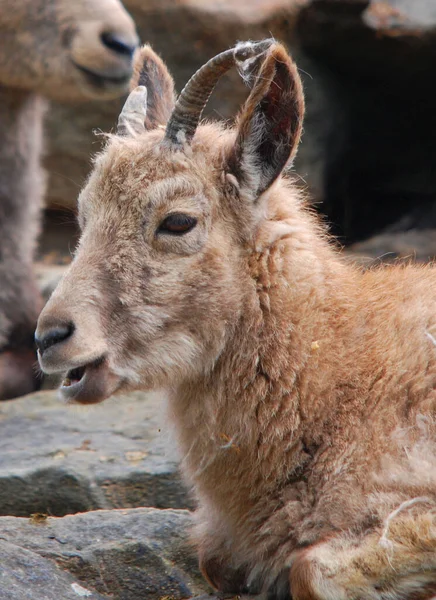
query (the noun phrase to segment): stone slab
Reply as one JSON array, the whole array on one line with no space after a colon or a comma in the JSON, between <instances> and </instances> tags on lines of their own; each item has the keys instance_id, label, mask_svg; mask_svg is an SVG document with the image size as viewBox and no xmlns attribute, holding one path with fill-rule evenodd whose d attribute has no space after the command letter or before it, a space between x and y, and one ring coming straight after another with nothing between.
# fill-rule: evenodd
<instances>
[{"instance_id":1,"label":"stone slab","mask_svg":"<svg viewBox=\"0 0 436 600\"><path fill-rule=\"evenodd\" d=\"M0 517L0 600L76 600L80 598L122 600L162 600L167 597L176 600L209 592L208 587L199 573L196 555L189 541L190 515L188 511L142 509L99 511L60 518L49 518L40 520L11 517Z\"/></svg>"},{"instance_id":2,"label":"stone slab","mask_svg":"<svg viewBox=\"0 0 436 600\"><path fill-rule=\"evenodd\" d=\"M59 400L55 391L37 393L17 400L0 403L0 515L26 516L38 512L56 516L99 509L151 506L162 508L192 508L192 502L182 484L178 473L174 439L165 418L165 397L161 394L147 395L139 392L112 398L102 404L89 407L66 405Z\"/></svg>"}]
</instances>

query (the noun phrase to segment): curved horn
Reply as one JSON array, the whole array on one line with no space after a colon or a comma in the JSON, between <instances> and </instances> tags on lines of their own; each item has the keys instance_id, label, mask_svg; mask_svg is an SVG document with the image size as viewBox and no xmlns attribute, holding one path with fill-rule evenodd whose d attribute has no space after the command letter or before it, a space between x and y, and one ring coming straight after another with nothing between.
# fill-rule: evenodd
<instances>
[{"instance_id":1,"label":"curved horn","mask_svg":"<svg viewBox=\"0 0 436 600\"><path fill-rule=\"evenodd\" d=\"M128 137L126 136L134 137L144 132L145 130L145 120L147 108L147 90L145 86L138 86L130 93L126 100L118 119L117 134L121 136Z\"/></svg>"},{"instance_id":2,"label":"curved horn","mask_svg":"<svg viewBox=\"0 0 436 600\"><path fill-rule=\"evenodd\" d=\"M258 56L266 51L276 42L272 38L258 42L249 42L237 44L234 48L221 53L209 61L192 76L180 94L166 128L165 138L174 144L179 145L191 141L194 135L204 108L219 78L233 66Z\"/></svg>"}]
</instances>

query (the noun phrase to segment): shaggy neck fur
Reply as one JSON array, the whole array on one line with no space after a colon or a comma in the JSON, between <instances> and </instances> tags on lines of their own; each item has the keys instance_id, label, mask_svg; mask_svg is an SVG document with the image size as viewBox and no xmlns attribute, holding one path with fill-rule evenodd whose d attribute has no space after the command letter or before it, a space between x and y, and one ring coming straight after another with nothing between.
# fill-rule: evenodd
<instances>
[{"instance_id":1,"label":"shaggy neck fur","mask_svg":"<svg viewBox=\"0 0 436 600\"><path fill-rule=\"evenodd\" d=\"M422 358L407 354L408 332L397 329L386 310L380 318L377 308L393 301L380 284L380 272L363 273L347 264L330 245L310 214L282 186L270 203L270 218L263 227L289 229L289 233L260 248L247 248L244 263L246 296L238 321L234 323L226 347L211 372L176 392L171 407L179 432L186 476L194 485L206 514L209 528L215 512L219 529L226 523L235 543L232 553L250 563L250 552L256 553L251 562L273 561L276 537L269 534L283 529L290 555L297 545L309 543L340 528L358 524L363 529L370 519L376 519L377 510L363 498L374 486L373 481L360 477L371 454L371 473L379 471L381 457L388 453L395 455L392 441L393 423L414 421L412 409L406 410L408 390L404 380L422 369ZM395 392L384 397L384 387L395 383L382 381L386 369L394 360L397 365ZM408 294L406 286L402 290L404 270L394 272L395 298L400 302ZM404 351L385 343L393 330L400 339L404 335ZM434 361L434 348L428 343L426 361ZM416 335L424 338L426 324L417 324ZM267 238L272 233L261 229L258 238ZM420 413L418 401L413 414ZM390 278L388 269L381 277ZM406 276L414 278L411 269ZM272 513L266 507L276 506Z\"/></svg>"},{"instance_id":2,"label":"shaggy neck fur","mask_svg":"<svg viewBox=\"0 0 436 600\"><path fill-rule=\"evenodd\" d=\"M0 350L6 344L20 344L20 337L27 347L33 336L33 330L40 307L40 302L32 270L32 264L36 240L40 225L40 211L44 187L44 179L40 161L42 150L42 121L46 102L36 94L0 88L0 113L2 117L2 134L0 148L0 279L2 283L0 289ZM9 331L13 323L14 332ZM15 339L10 339L12 333Z\"/></svg>"}]
</instances>

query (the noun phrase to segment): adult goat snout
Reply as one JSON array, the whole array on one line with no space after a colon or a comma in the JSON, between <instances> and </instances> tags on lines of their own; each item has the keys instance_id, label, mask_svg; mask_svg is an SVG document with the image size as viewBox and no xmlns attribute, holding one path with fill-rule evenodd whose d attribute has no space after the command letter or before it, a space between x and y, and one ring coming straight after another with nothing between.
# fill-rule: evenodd
<instances>
[{"instance_id":1,"label":"adult goat snout","mask_svg":"<svg viewBox=\"0 0 436 600\"><path fill-rule=\"evenodd\" d=\"M78 19L71 37L70 48L72 65L76 68L78 77L91 95L99 96L103 93L116 95L128 85L132 72L132 58L138 44L138 39L132 19L118 3L112 2L107 6L95 2L89 15L82 20Z\"/></svg>"},{"instance_id":2,"label":"adult goat snout","mask_svg":"<svg viewBox=\"0 0 436 600\"><path fill-rule=\"evenodd\" d=\"M20 0L15 3L12 11L7 0L0 0L0 84L18 90L32 90L53 99L70 102L91 98L105 98L117 97L126 91L132 72L132 59L139 42L133 21L119 0L54 0L50 2L43 0Z\"/></svg>"}]
</instances>

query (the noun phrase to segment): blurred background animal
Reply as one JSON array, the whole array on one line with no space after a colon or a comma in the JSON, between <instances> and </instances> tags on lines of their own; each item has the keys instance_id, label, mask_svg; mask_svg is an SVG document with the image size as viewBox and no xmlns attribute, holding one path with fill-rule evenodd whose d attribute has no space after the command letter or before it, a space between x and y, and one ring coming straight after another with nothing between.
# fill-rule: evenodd
<instances>
[{"instance_id":1,"label":"blurred background animal","mask_svg":"<svg viewBox=\"0 0 436 600\"><path fill-rule=\"evenodd\" d=\"M138 42L133 20L118 0L17 0L13 2L0 0L0 322L0 399L6 399L30 392L37 387L39 379L34 369L33 331L42 303L35 281L33 265L35 246L40 226L40 215L46 179L41 164L43 148L43 121L48 98L64 102L78 102L91 98L102 100L117 97L124 93L131 75L132 57Z\"/></svg>"}]
</instances>

